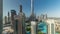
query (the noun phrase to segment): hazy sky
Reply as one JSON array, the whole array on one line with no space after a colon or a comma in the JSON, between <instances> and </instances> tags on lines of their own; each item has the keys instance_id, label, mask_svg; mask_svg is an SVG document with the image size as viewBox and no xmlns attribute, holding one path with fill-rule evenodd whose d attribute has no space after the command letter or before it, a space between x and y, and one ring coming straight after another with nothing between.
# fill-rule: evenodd
<instances>
[{"instance_id":1,"label":"hazy sky","mask_svg":"<svg viewBox=\"0 0 60 34\"><path fill-rule=\"evenodd\" d=\"M37 17L38 15L48 13L46 14L50 17L60 17L60 0L34 0L34 12L36 13ZM12 9L16 10L17 14L19 11L20 6L19 8L20 4L22 4L23 8L23 12L27 15L25 16L30 16L30 12L31 14L30 9L30 0L3 0L3 14L4 16L7 15L8 10L10 13L10 9L11 11Z\"/></svg>"}]
</instances>

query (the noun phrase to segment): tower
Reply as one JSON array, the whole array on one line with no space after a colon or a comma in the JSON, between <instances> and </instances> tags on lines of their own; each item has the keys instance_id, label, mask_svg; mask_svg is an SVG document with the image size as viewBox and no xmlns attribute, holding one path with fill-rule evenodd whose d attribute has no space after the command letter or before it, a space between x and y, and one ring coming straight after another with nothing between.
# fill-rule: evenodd
<instances>
[{"instance_id":1,"label":"tower","mask_svg":"<svg viewBox=\"0 0 60 34\"><path fill-rule=\"evenodd\" d=\"M9 21L9 16L10 16L8 11L8 23Z\"/></svg>"},{"instance_id":2,"label":"tower","mask_svg":"<svg viewBox=\"0 0 60 34\"><path fill-rule=\"evenodd\" d=\"M0 34L2 34L2 33L3 29L2 31L3 27L3 0L0 0Z\"/></svg>"},{"instance_id":3,"label":"tower","mask_svg":"<svg viewBox=\"0 0 60 34\"><path fill-rule=\"evenodd\" d=\"M16 28L14 27L16 27L15 23L16 25L14 18L15 14L16 16L16 11L15 10L11 10L11 17L12 27L14 31L13 34L17 34L15 33L16 31L15 32Z\"/></svg>"},{"instance_id":4,"label":"tower","mask_svg":"<svg viewBox=\"0 0 60 34\"><path fill-rule=\"evenodd\" d=\"M29 19L30 21L34 21L36 19L36 15L34 13L34 0L31 0L31 14Z\"/></svg>"},{"instance_id":5,"label":"tower","mask_svg":"<svg viewBox=\"0 0 60 34\"><path fill-rule=\"evenodd\" d=\"M18 34L25 34L25 15L22 11L22 5L20 5L20 11L18 17L19 15L18 22Z\"/></svg>"},{"instance_id":6,"label":"tower","mask_svg":"<svg viewBox=\"0 0 60 34\"><path fill-rule=\"evenodd\" d=\"M22 5L20 5L20 12L22 12Z\"/></svg>"},{"instance_id":7,"label":"tower","mask_svg":"<svg viewBox=\"0 0 60 34\"><path fill-rule=\"evenodd\" d=\"M15 10L11 10L11 19L13 26L14 24L14 16L16 15L16 11Z\"/></svg>"},{"instance_id":8,"label":"tower","mask_svg":"<svg viewBox=\"0 0 60 34\"><path fill-rule=\"evenodd\" d=\"M8 11L8 24L11 24L10 15Z\"/></svg>"},{"instance_id":9,"label":"tower","mask_svg":"<svg viewBox=\"0 0 60 34\"><path fill-rule=\"evenodd\" d=\"M31 24L31 34L37 34L36 32L37 30L37 26L36 28L37 24L36 26L36 20L35 22L36 18L36 17L34 13L34 0L31 0L31 14L30 18Z\"/></svg>"},{"instance_id":10,"label":"tower","mask_svg":"<svg viewBox=\"0 0 60 34\"><path fill-rule=\"evenodd\" d=\"M31 0L31 15L34 15L34 0Z\"/></svg>"},{"instance_id":11,"label":"tower","mask_svg":"<svg viewBox=\"0 0 60 34\"><path fill-rule=\"evenodd\" d=\"M5 16L5 26L7 23L7 16Z\"/></svg>"}]
</instances>

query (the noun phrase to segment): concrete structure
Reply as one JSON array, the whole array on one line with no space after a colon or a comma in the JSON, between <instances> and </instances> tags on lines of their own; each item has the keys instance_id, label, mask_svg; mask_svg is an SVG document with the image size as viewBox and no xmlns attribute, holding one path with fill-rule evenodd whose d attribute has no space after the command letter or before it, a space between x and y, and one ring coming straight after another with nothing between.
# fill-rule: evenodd
<instances>
[{"instance_id":1,"label":"concrete structure","mask_svg":"<svg viewBox=\"0 0 60 34\"><path fill-rule=\"evenodd\" d=\"M9 27L4 27L3 30L3 34L11 34L12 33L13 34L14 31L15 30L11 29L11 27L7 26Z\"/></svg>"},{"instance_id":2,"label":"concrete structure","mask_svg":"<svg viewBox=\"0 0 60 34\"><path fill-rule=\"evenodd\" d=\"M36 30L36 22L35 21L31 21L31 34L36 34L37 33Z\"/></svg>"},{"instance_id":3,"label":"concrete structure","mask_svg":"<svg viewBox=\"0 0 60 34\"><path fill-rule=\"evenodd\" d=\"M11 21L13 26L14 24L14 16L16 15L16 11L15 10L11 10Z\"/></svg>"},{"instance_id":4,"label":"concrete structure","mask_svg":"<svg viewBox=\"0 0 60 34\"><path fill-rule=\"evenodd\" d=\"M60 33L60 24L56 23L55 22L56 26L55 24L56 28L56 32L59 33Z\"/></svg>"},{"instance_id":5,"label":"concrete structure","mask_svg":"<svg viewBox=\"0 0 60 34\"><path fill-rule=\"evenodd\" d=\"M55 20L55 29L57 33L60 33L60 20Z\"/></svg>"},{"instance_id":6,"label":"concrete structure","mask_svg":"<svg viewBox=\"0 0 60 34\"><path fill-rule=\"evenodd\" d=\"M50 19L46 20L46 21L48 25L48 34L55 34L55 23L53 19Z\"/></svg>"},{"instance_id":7,"label":"concrete structure","mask_svg":"<svg viewBox=\"0 0 60 34\"><path fill-rule=\"evenodd\" d=\"M53 19L55 24L55 33L60 33L60 18L50 17L47 19Z\"/></svg>"}]
</instances>

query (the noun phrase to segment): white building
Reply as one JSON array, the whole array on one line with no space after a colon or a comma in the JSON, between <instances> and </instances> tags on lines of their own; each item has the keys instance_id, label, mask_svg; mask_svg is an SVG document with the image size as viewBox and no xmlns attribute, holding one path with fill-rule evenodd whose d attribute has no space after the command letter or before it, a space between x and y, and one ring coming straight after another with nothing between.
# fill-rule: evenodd
<instances>
[{"instance_id":1,"label":"white building","mask_svg":"<svg viewBox=\"0 0 60 34\"><path fill-rule=\"evenodd\" d=\"M59 32L60 34L60 20L55 20L55 26L56 32Z\"/></svg>"},{"instance_id":2,"label":"white building","mask_svg":"<svg viewBox=\"0 0 60 34\"><path fill-rule=\"evenodd\" d=\"M36 34L36 22L35 21L31 21L31 34Z\"/></svg>"},{"instance_id":3,"label":"white building","mask_svg":"<svg viewBox=\"0 0 60 34\"><path fill-rule=\"evenodd\" d=\"M48 34L55 34L55 21L53 19L50 19L46 20L46 21L48 25Z\"/></svg>"}]
</instances>

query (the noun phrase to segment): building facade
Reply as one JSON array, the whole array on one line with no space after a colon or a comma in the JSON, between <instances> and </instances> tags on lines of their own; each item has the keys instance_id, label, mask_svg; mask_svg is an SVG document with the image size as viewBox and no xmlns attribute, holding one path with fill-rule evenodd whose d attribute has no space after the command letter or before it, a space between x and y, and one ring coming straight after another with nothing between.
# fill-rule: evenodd
<instances>
[{"instance_id":1,"label":"building facade","mask_svg":"<svg viewBox=\"0 0 60 34\"><path fill-rule=\"evenodd\" d=\"M2 34L3 24L3 0L0 0L0 34Z\"/></svg>"},{"instance_id":2,"label":"building facade","mask_svg":"<svg viewBox=\"0 0 60 34\"><path fill-rule=\"evenodd\" d=\"M49 19L46 21L48 25L47 28L48 30L48 34L55 34L55 23L53 19Z\"/></svg>"},{"instance_id":3,"label":"building facade","mask_svg":"<svg viewBox=\"0 0 60 34\"><path fill-rule=\"evenodd\" d=\"M20 11L18 17L19 15L18 24L18 34L25 34L26 33L25 28L25 15L22 11L22 5L20 5Z\"/></svg>"},{"instance_id":4,"label":"building facade","mask_svg":"<svg viewBox=\"0 0 60 34\"><path fill-rule=\"evenodd\" d=\"M25 27L25 15L22 11L22 5L20 5L20 9L19 14L15 16L16 24L17 29L16 27L17 30L17 34L26 34Z\"/></svg>"},{"instance_id":5,"label":"building facade","mask_svg":"<svg viewBox=\"0 0 60 34\"><path fill-rule=\"evenodd\" d=\"M11 10L11 17L12 29L14 30L13 34L16 34L15 22L14 17L16 15L16 11L15 10Z\"/></svg>"}]
</instances>

